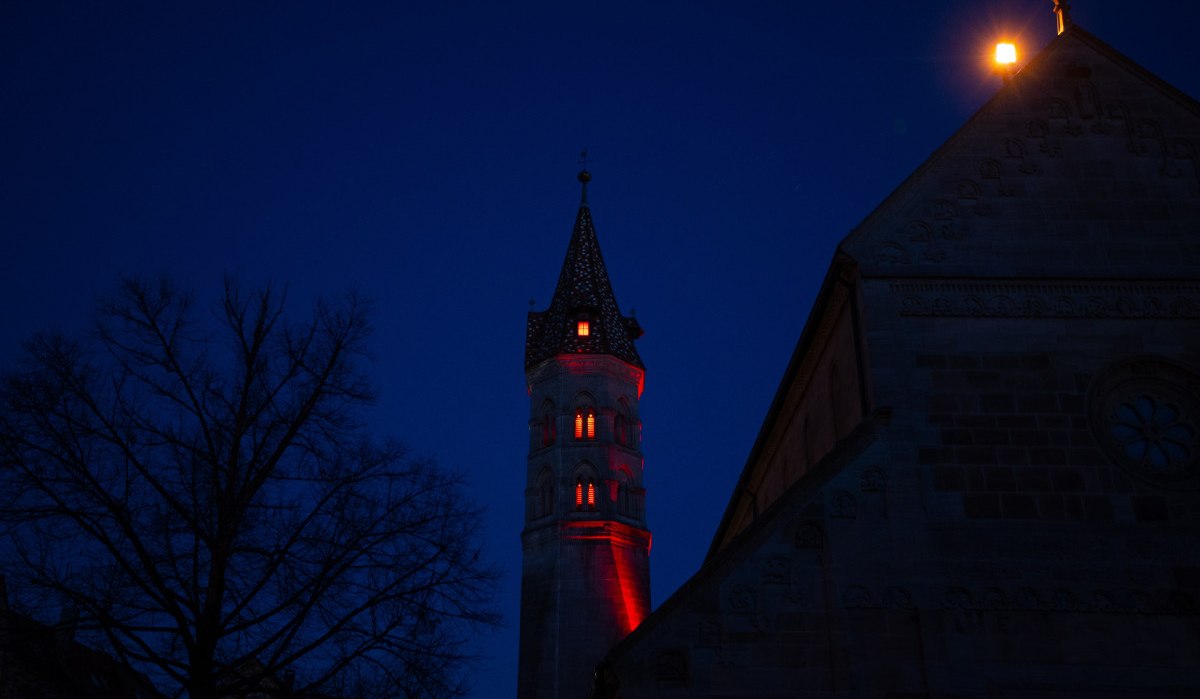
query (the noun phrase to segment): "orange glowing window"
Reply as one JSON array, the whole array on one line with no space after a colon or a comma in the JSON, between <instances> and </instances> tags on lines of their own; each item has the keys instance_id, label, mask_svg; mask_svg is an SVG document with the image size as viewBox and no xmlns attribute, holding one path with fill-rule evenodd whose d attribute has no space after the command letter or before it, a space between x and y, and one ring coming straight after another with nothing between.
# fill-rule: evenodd
<instances>
[{"instance_id":1,"label":"orange glowing window","mask_svg":"<svg viewBox=\"0 0 1200 699\"><path fill-rule=\"evenodd\" d=\"M590 478L586 479L580 478L576 480L575 493L575 509L578 511L591 511L596 509L596 490L594 480Z\"/></svg>"},{"instance_id":2,"label":"orange glowing window","mask_svg":"<svg viewBox=\"0 0 1200 699\"><path fill-rule=\"evenodd\" d=\"M589 321L578 321L577 326L577 335L581 337L588 336L590 335L590 326Z\"/></svg>"},{"instance_id":3,"label":"orange glowing window","mask_svg":"<svg viewBox=\"0 0 1200 699\"><path fill-rule=\"evenodd\" d=\"M591 408L578 408L575 415L574 432L575 439L579 440L586 439L591 440L595 439L595 411Z\"/></svg>"}]
</instances>

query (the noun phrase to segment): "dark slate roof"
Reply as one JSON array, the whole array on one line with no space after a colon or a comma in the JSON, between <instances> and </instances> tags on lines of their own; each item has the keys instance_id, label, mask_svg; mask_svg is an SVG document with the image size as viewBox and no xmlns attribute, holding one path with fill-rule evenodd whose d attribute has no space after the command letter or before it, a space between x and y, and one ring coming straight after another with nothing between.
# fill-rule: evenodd
<instances>
[{"instance_id":1,"label":"dark slate roof","mask_svg":"<svg viewBox=\"0 0 1200 699\"><path fill-rule=\"evenodd\" d=\"M574 228L552 301L545 311L532 311L528 313L525 364L526 370L551 357L562 354L609 354L639 368L645 368L632 342L643 333L635 318L621 315L610 283L588 207L585 199L578 212ZM577 336L575 323L584 313L588 317L590 334L585 337Z\"/></svg>"}]
</instances>

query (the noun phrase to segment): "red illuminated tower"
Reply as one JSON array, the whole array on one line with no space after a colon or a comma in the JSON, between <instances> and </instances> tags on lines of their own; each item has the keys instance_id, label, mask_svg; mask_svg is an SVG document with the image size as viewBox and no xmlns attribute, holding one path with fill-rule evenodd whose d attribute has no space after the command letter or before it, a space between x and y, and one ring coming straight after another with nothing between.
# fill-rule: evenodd
<instances>
[{"instance_id":1,"label":"red illuminated tower","mask_svg":"<svg viewBox=\"0 0 1200 699\"><path fill-rule=\"evenodd\" d=\"M589 173L582 171L583 197L552 301L546 310L528 313L525 370L531 405L523 557L518 696L522 699L586 697L595 664L649 613L649 532L646 528L638 404L643 384L644 366L632 342L643 333L635 319L620 314L600 250L585 196Z\"/></svg>"}]
</instances>

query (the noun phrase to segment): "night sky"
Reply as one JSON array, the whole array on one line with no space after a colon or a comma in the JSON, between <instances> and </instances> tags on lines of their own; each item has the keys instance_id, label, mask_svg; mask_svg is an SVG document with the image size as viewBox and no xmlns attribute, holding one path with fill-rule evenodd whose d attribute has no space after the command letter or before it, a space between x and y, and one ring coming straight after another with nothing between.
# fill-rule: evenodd
<instances>
[{"instance_id":1,"label":"night sky","mask_svg":"<svg viewBox=\"0 0 1200 699\"><path fill-rule=\"evenodd\" d=\"M6 368L37 329L84 330L96 295L110 292L119 275L171 275L215 302L226 272L249 284L287 284L292 309L306 313L315 297L357 287L377 300L374 374L381 397L369 416L374 427L467 476L470 494L486 508L486 549L504 574L499 601L506 625L482 641L474 697L511 697L515 692L520 554L528 408L523 372L525 317L531 299L544 309L554 289L579 201L579 150L590 151L589 202L618 301L647 331L637 345L648 370L642 405L653 598L656 607L698 568L838 242L1001 86L984 59L997 39L1015 38L1026 57L1054 37L1050 0L870 2L323 2L67 2L3 0L0 7L0 361ZM1194 98L1200 94L1200 2L1074 0L1074 21Z\"/></svg>"}]
</instances>

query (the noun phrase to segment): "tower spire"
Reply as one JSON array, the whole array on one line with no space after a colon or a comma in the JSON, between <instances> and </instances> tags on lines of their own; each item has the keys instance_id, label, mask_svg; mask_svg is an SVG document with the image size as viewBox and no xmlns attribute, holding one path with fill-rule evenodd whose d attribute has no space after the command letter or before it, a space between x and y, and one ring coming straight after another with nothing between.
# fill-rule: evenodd
<instances>
[{"instance_id":1,"label":"tower spire","mask_svg":"<svg viewBox=\"0 0 1200 699\"><path fill-rule=\"evenodd\" d=\"M644 333L634 317L621 315L610 281L586 199L586 188L591 176L585 169L578 176L583 188L583 197L552 300L545 311L531 311L528 315L526 353L526 370L555 355L570 354L597 354L612 355L639 369L645 369L633 342Z\"/></svg>"}]
</instances>

